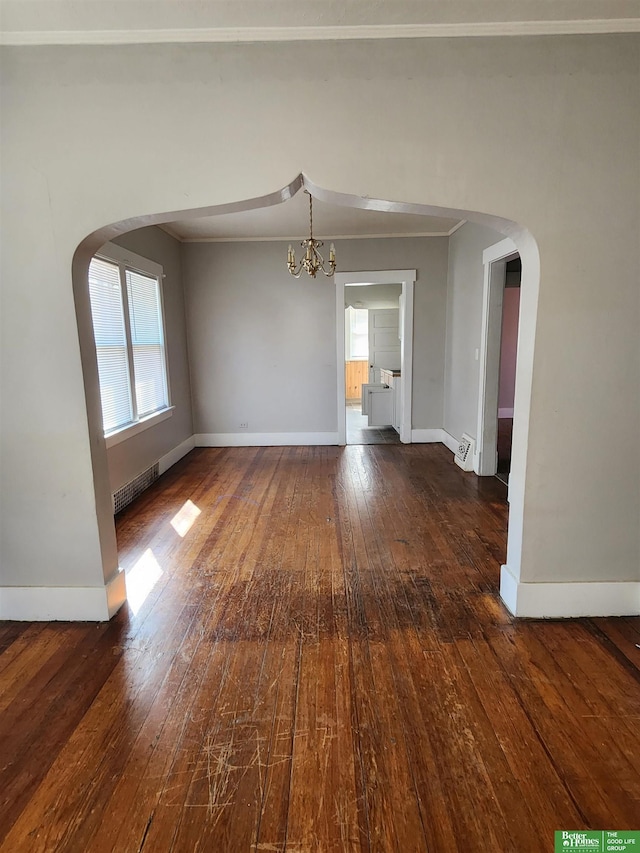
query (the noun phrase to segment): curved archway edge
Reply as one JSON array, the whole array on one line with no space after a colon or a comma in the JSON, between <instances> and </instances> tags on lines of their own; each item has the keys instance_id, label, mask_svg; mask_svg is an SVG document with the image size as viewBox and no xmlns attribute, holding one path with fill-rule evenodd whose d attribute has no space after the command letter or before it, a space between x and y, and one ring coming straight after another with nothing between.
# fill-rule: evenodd
<instances>
[{"instance_id":1,"label":"curved archway edge","mask_svg":"<svg viewBox=\"0 0 640 853\"><path fill-rule=\"evenodd\" d=\"M536 241L530 232L513 221L482 212L357 196L324 188L316 184L305 173L299 173L293 180L275 192L234 202L199 208L157 213L134 217L110 224L91 233L77 247L73 261L73 286L81 352L100 544L110 617L124 602L124 582L118 563L107 464L106 447L103 434L95 348L91 331L89 298L86 284L89 263L96 251L108 241L135 229L182 220L270 207L286 201L304 189L327 204L393 213L408 213L426 216L454 217L484 225L511 239L522 259L522 303L518 347L511 478L507 562L502 568L501 594L511 613L516 613L523 536L527 454L540 264Z\"/></svg>"}]
</instances>

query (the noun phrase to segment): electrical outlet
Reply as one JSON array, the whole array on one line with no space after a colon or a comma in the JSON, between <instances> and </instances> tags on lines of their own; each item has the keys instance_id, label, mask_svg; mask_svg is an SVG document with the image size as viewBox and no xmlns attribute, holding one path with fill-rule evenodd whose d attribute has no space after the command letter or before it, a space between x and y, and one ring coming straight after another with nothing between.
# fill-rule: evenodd
<instances>
[{"instance_id":1,"label":"electrical outlet","mask_svg":"<svg viewBox=\"0 0 640 853\"><path fill-rule=\"evenodd\" d=\"M248 422L242 422L238 425L241 430L245 430L248 429Z\"/></svg>"}]
</instances>

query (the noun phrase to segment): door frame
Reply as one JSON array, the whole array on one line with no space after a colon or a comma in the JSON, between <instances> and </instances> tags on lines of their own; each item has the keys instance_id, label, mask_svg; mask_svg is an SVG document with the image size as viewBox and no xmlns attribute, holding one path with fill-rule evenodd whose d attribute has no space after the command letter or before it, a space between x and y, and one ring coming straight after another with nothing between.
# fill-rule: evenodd
<instances>
[{"instance_id":1,"label":"door frame","mask_svg":"<svg viewBox=\"0 0 640 853\"><path fill-rule=\"evenodd\" d=\"M474 458L474 472L481 476L491 476L497 473L497 425L501 336L502 330L502 313L507 261L519 255L516 245L509 237L485 249L483 253L484 275L481 329L476 447Z\"/></svg>"},{"instance_id":2,"label":"door frame","mask_svg":"<svg viewBox=\"0 0 640 853\"><path fill-rule=\"evenodd\" d=\"M414 296L414 286L418 275L415 269L399 270L357 271L334 274L336 289L337 410L338 445L346 445L345 358L345 321L344 290L345 286L357 286L401 283L402 290L399 306L399 328L401 332L401 370L400 383L402 398L400 426L400 439L402 443L411 443L412 411L413 324Z\"/></svg>"}]
</instances>

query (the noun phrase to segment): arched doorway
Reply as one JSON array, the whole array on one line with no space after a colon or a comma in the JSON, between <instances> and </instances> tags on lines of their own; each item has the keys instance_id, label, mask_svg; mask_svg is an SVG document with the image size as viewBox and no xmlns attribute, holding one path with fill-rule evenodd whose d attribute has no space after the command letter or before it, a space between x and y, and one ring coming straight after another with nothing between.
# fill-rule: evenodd
<instances>
[{"instance_id":1,"label":"arched doorway","mask_svg":"<svg viewBox=\"0 0 640 853\"><path fill-rule=\"evenodd\" d=\"M74 260L73 277L80 336L92 453L96 502L102 548L105 559L117 566L117 558L103 434L101 430L101 423L95 351L90 330L88 297L86 292L87 270L91 257L105 241L134 229L184 219L269 207L283 202L304 188L317 198L334 205L395 213L410 213L426 215L454 215L462 219L487 225L505 235L517 248L523 261L523 293L527 294L522 314L523 319L518 366L518 411L515 419L509 529L508 562L510 577L519 577L528 427L528 402L530 397L538 276L537 247L532 236L513 222L477 212L415 204L407 204L340 193L317 186L301 173L293 181L274 193L237 202L200 209L156 214L129 219L101 229L88 236L78 247ZM404 426L406 436L411 427L409 414Z\"/></svg>"}]
</instances>

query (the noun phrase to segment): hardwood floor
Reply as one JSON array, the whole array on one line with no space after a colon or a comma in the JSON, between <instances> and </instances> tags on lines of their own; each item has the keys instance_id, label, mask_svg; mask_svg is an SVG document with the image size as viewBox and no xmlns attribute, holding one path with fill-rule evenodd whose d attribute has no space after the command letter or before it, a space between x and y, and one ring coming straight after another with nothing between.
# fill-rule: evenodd
<instances>
[{"instance_id":1,"label":"hardwood floor","mask_svg":"<svg viewBox=\"0 0 640 853\"><path fill-rule=\"evenodd\" d=\"M125 607L110 624L1 624L0 629L0 844L2 851L124 851L134 853L217 851L351 851L539 853L552 850L554 829L637 829L640 825L640 620L513 621L498 599L498 575L505 554L506 490L495 478L479 479L454 467L450 453L438 445L198 449L175 466L116 520L122 562L131 577L133 609Z\"/></svg>"}]
</instances>

